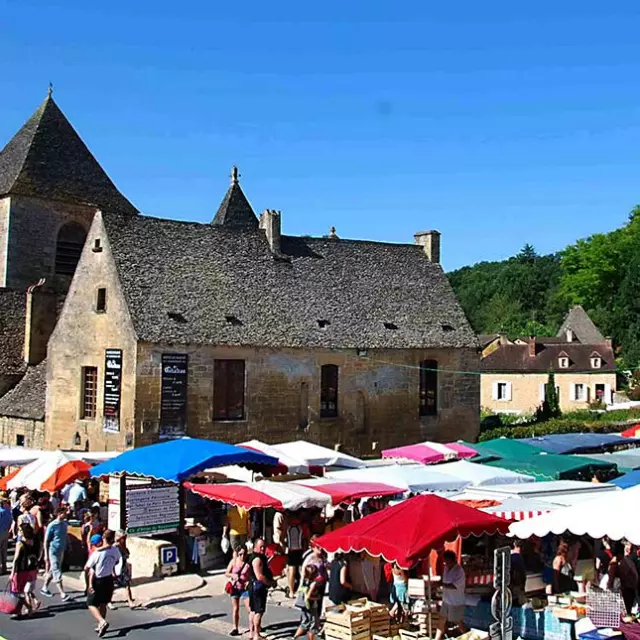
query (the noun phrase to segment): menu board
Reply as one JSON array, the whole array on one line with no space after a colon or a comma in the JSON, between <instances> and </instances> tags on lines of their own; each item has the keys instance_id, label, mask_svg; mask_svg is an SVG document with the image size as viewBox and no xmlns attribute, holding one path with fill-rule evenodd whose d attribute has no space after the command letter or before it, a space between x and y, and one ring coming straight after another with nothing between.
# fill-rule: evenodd
<instances>
[{"instance_id":1,"label":"menu board","mask_svg":"<svg viewBox=\"0 0 640 640\"><path fill-rule=\"evenodd\" d=\"M122 365L122 350L118 349L106 349L105 354L104 397L103 406L103 431L116 433L120 431L120 415L121 393Z\"/></svg>"},{"instance_id":2,"label":"menu board","mask_svg":"<svg viewBox=\"0 0 640 640\"><path fill-rule=\"evenodd\" d=\"M160 415L159 435L161 439L177 438L185 436L187 432L187 390L188 354L166 353L162 355L162 369Z\"/></svg>"},{"instance_id":3,"label":"menu board","mask_svg":"<svg viewBox=\"0 0 640 640\"><path fill-rule=\"evenodd\" d=\"M180 511L178 485L156 481L139 481L130 484L131 480L128 479L126 489L126 527L127 533L138 536L171 533L179 529Z\"/></svg>"}]
</instances>

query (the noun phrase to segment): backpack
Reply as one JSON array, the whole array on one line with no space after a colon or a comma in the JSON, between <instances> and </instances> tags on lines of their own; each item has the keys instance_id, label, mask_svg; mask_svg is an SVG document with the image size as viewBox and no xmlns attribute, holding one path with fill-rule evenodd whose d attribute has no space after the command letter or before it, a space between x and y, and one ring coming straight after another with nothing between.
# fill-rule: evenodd
<instances>
[{"instance_id":1,"label":"backpack","mask_svg":"<svg viewBox=\"0 0 640 640\"><path fill-rule=\"evenodd\" d=\"M302 550L303 544L303 535L301 527L298 525L293 525L288 528L286 536L287 540L287 548L292 551Z\"/></svg>"}]
</instances>

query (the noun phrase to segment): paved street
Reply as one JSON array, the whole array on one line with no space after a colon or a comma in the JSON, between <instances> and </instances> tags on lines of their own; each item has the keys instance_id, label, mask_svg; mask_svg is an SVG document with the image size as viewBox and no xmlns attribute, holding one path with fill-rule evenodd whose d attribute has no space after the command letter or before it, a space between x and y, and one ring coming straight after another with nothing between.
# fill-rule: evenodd
<instances>
[{"instance_id":1,"label":"paved street","mask_svg":"<svg viewBox=\"0 0 640 640\"><path fill-rule=\"evenodd\" d=\"M153 633L154 640L205 640L228 638L228 633L231 629L230 606L228 598L224 596L211 596L207 588L198 592L166 599L139 610L131 611L122 603L117 603L117 610L109 611L108 618L111 626L105 638L150 639ZM0 640L17 640L38 638L44 640L72 640L96 637L93 631L95 624L86 607L83 595L79 592L70 591L74 601L62 605L56 595L52 600L39 596L43 603L43 608L31 618L13 620L8 616L0 614ZM297 612L286 607L269 605L265 622L265 634L272 640L278 640L291 637L296 626ZM246 630L247 620L246 611L241 611L241 628ZM0 581L0 589L4 589L8 580L4 577Z\"/></svg>"},{"instance_id":2,"label":"paved street","mask_svg":"<svg viewBox=\"0 0 640 640\"><path fill-rule=\"evenodd\" d=\"M43 598L43 608L30 619L13 620L8 616L0 614L0 636L6 640L17 640L39 638L43 640L67 640L84 639L94 637L95 624L86 607L83 594L71 591L74 601L62 605L58 598L49 599ZM126 638L130 640L146 639L152 637L156 640L174 640L180 637L184 640L202 640L215 638L217 634L199 626L198 623L214 618L215 614L194 614L188 617L166 617L153 609L131 611L120 603L117 610L109 612L110 629L105 638ZM0 581L0 585L3 590L7 581L5 577Z\"/></svg>"}]
</instances>

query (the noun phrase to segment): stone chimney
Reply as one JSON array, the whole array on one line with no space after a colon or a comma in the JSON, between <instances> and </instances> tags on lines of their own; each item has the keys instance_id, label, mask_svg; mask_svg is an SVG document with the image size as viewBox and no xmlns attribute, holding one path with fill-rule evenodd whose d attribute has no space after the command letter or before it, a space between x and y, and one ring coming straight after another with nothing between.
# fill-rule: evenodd
<instances>
[{"instance_id":1,"label":"stone chimney","mask_svg":"<svg viewBox=\"0 0 640 640\"><path fill-rule=\"evenodd\" d=\"M431 262L440 264L440 251L441 233L435 230L429 230L431 231L418 232L414 234L415 243L422 246L426 255Z\"/></svg>"},{"instance_id":2,"label":"stone chimney","mask_svg":"<svg viewBox=\"0 0 640 640\"><path fill-rule=\"evenodd\" d=\"M265 209L260 216L259 227L264 230L272 253L275 255L281 255L281 211Z\"/></svg>"},{"instance_id":3,"label":"stone chimney","mask_svg":"<svg viewBox=\"0 0 640 640\"><path fill-rule=\"evenodd\" d=\"M509 341L507 333L503 332L499 332L498 335L499 342L500 346L505 346L509 344Z\"/></svg>"},{"instance_id":4,"label":"stone chimney","mask_svg":"<svg viewBox=\"0 0 640 640\"><path fill-rule=\"evenodd\" d=\"M40 288L44 283L44 279L38 283L29 287L27 291L26 298L25 338L24 347L24 360L27 365L36 365L46 358L48 341L55 327L57 315L57 301L55 293L44 291Z\"/></svg>"},{"instance_id":5,"label":"stone chimney","mask_svg":"<svg viewBox=\"0 0 640 640\"><path fill-rule=\"evenodd\" d=\"M535 336L530 336L528 342L528 353L530 358L534 358L536 355L536 340Z\"/></svg>"}]
</instances>

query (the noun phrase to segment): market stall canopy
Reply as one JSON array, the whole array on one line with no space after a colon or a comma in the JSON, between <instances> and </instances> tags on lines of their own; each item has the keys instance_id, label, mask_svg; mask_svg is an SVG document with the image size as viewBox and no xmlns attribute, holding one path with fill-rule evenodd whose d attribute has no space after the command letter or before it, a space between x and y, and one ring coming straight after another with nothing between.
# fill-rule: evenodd
<instances>
[{"instance_id":1,"label":"market stall canopy","mask_svg":"<svg viewBox=\"0 0 640 640\"><path fill-rule=\"evenodd\" d=\"M212 467L234 464L259 465L277 465L277 459L258 452L221 442L192 438L180 438L130 450L92 469L92 476L104 476L114 474L123 474L147 477L174 482L180 482L199 472Z\"/></svg>"},{"instance_id":2,"label":"market stall canopy","mask_svg":"<svg viewBox=\"0 0 640 640\"><path fill-rule=\"evenodd\" d=\"M538 454L520 458L512 457L489 461L484 464L501 468L532 476L539 481L545 481L576 478L581 475L589 478L597 471L614 471L616 468L615 464L580 456L565 456L553 454Z\"/></svg>"},{"instance_id":3,"label":"market stall canopy","mask_svg":"<svg viewBox=\"0 0 640 640\"><path fill-rule=\"evenodd\" d=\"M605 494L617 493L621 490L612 484L586 482L567 480L560 480L546 482L470 487L452 498L456 500L465 499L492 499L504 501L509 498L524 499L534 499L563 506L568 506L597 498Z\"/></svg>"},{"instance_id":4,"label":"market stall canopy","mask_svg":"<svg viewBox=\"0 0 640 640\"><path fill-rule=\"evenodd\" d=\"M534 482L535 478L533 476L521 474L505 469L496 467L492 467L463 460L441 464L437 466L437 471L446 475L450 475L459 479L468 481L471 486L480 486L489 485Z\"/></svg>"},{"instance_id":5,"label":"market stall canopy","mask_svg":"<svg viewBox=\"0 0 640 640\"><path fill-rule=\"evenodd\" d=\"M634 438L626 438L619 434L578 433L570 434L552 434L543 436L521 439L525 444L529 444L549 453L565 455L564 454L613 451L616 447L628 446L634 443L640 447L640 439Z\"/></svg>"},{"instance_id":6,"label":"market stall canopy","mask_svg":"<svg viewBox=\"0 0 640 640\"><path fill-rule=\"evenodd\" d=\"M469 445L478 453L478 458L474 458L472 462L478 462L482 463L501 459L514 457L519 458L525 458L531 455L539 455L541 452L539 448L525 443L521 441L505 438L498 438Z\"/></svg>"},{"instance_id":7,"label":"market stall canopy","mask_svg":"<svg viewBox=\"0 0 640 640\"><path fill-rule=\"evenodd\" d=\"M22 467L18 467L11 472L7 475L0 478L0 490L5 491L7 490L7 483L11 480L21 471Z\"/></svg>"},{"instance_id":8,"label":"market stall canopy","mask_svg":"<svg viewBox=\"0 0 640 640\"><path fill-rule=\"evenodd\" d=\"M40 455L37 459L22 467L6 484L7 489L11 489L24 487L30 490L57 491L76 479L90 476L90 465L84 461L75 459L61 451L53 451L46 454Z\"/></svg>"},{"instance_id":9,"label":"market stall canopy","mask_svg":"<svg viewBox=\"0 0 640 640\"><path fill-rule=\"evenodd\" d=\"M278 464L275 472L283 473L302 474L310 474L310 466L303 460L297 459L278 450L272 445L254 439L249 441L240 443L238 446L263 453L267 455L278 459Z\"/></svg>"},{"instance_id":10,"label":"market stall canopy","mask_svg":"<svg viewBox=\"0 0 640 640\"><path fill-rule=\"evenodd\" d=\"M51 455L52 451L32 449L28 449L21 447L0 447L0 466L20 466L25 465L43 456ZM121 454L117 452L91 452L63 451L70 459L77 460L82 460L90 464L96 464L113 458Z\"/></svg>"},{"instance_id":11,"label":"market stall canopy","mask_svg":"<svg viewBox=\"0 0 640 640\"><path fill-rule=\"evenodd\" d=\"M412 465L398 464L391 464L387 466L368 467L357 469L327 472L327 477L342 481L367 482L376 482L383 478L387 484L400 488L404 491L419 492L460 491L469 485L469 481L459 479L452 476L440 473L432 468L417 464Z\"/></svg>"},{"instance_id":12,"label":"market stall canopy","mask_svg":"<svg viewBox=\"0 0 640 640\"><path fill-rule=\"evenodd\" d=\"M616 465L619 472L626 473L640 468L640 449L631 449L624 452L620 452L600 454L589 454L587 457L605 462L609 462ZM630 455L626 455L629 451Z\"/></svg>"},{"instance_id":13,"label":"market stall canopy","mask_svg":"<svg viewBox=\"0 0 640 640\"><path fill-rule=\"evenodd\" d=\"M621 433L622 436L625 437L631 438L640 437L640 423L635 425L634 425Z\"/></svg>"},{"instance_id":14,"label":"market stall canopy","mask_svg":"<svg viewBox=\"0 0 640 640\"><path fill-rule=\"evenodd\" d=\"M390 496L403 493L405 489L378 482L364 482L342 481L326 478L315 478L307 480L298 480L287 484L296 485L307 487L326 494L330 496L332 504L336 505L349 500L366 498Z\"/></svg>"},{"instance_id":15,"label":"market stall canopy","mask_svg":"<svg viewBox=\"0 0 640 640\"><path fill-rule=\"evenodd\" d=\"M635 487L626 490L604 495L598 498L531 519L512 524L509 533L522 539L534 536L542 537L550 533L559 535L567 531L579 536L587 534L596 540L606 536L614 540L626 539L633 544L640 545L640 511L637 507L640 502L640 487Z\"/></svg>"},{"instance_id":16,"label":"market stall canopy","mask_svg":"<svg viewBox=\"0 0 640 640\"><path fill-rule=\"evenodd\" d=\"M427 441L424 442L385 450L382 451L382 458L391 458L411 460L424 464L433 464L443 462L447 460L454 460L466 458L472 458L476 456L476 452L472 448L460 443L449 443L445 444Z\"/></svg>"},{"instance_id":17,"label":"market stall canopy","mask_svg":"<svg viewBox=\"0 0 640 640\"><path fill-rule=\"evenodd\" d=\"M382 557L389 562L397 562L402 568L409 568L418 561L427 558L431 550L440 548L446 542L455 540L459 536L505 533L510 524L503 519L434 495L422 495L410 499L356 521L317 539L314 543L329 552L366 552L375 557Z\"/></svg>"},{"instance_id":18,"label":"market stall canopy","mask_svg":"<svg viewBox=\"0 0 640 640\"><path fill-rule=\"evenodd\" d=\"M247 509L258 508L272 508L280 510L295 510L303 508L322 508L331 502L330 496L326 494L307 487L297 486L292 483L263 481L247 483L203 484L184 483L186 488L201 496Z\"/></svg>"},{"instance_id":19,"label":"market stall canopy","mask_svg":"<svg viewBox=\"0 0 640 640\"><path fill-rule=\"evenodd\" d=\"M564 508L563 505L552 504L552 503L534 499L507 498L499 505L482 509L483 511L511 521L519 521L545 514L557 509Z\"/></svg>"},{"instance_id":20,"label":"market stall canopy","mask_svg":"<svg viewBox=\"0 0 640 640\"><path fill-rule=\"evenodd\" d=\"M625 474L622 476L611 481L611 483L617 486L622 489L627 489L635 486L640 485L640 470L636 470Z\"/></svg>"},{"instance_id":21,"label":"market stall canopy","mask_svg":"<svg viewBox=\"0 0 640 640\"><path fill-rule=\"evenodd\" d=\"M303 461L307 466L332 467L359 468L366 466L363 461L350 455L303 440L293 441L275 445L272 447L281 455L287 456L294 459Z\"/></svg>"}]
</instances>

